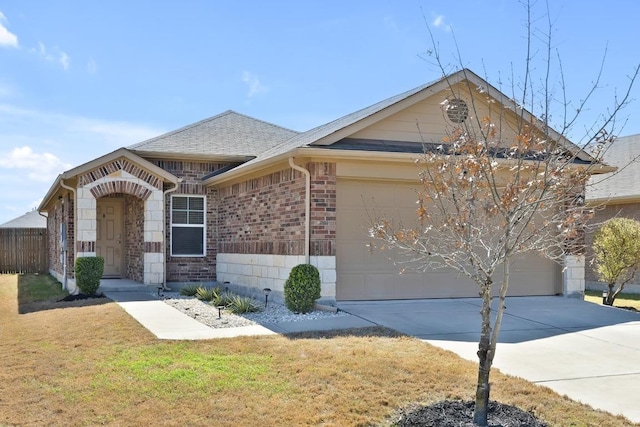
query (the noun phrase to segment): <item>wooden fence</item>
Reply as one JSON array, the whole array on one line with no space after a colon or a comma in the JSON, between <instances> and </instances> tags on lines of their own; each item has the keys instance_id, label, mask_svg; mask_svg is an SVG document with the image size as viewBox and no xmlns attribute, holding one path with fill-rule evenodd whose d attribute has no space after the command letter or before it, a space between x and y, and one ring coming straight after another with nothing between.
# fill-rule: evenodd
<instances>
[{"instance_id":1,"label":"wooden fence","mask_svg":"<svg viewBox=\"0 0 640 427\"><path fill-rule=\"evenodd\" d=\"M0 274L41 273L46 272L48 268L47 231L42 228L0 228Z\"/></svg>"}]
</instances>

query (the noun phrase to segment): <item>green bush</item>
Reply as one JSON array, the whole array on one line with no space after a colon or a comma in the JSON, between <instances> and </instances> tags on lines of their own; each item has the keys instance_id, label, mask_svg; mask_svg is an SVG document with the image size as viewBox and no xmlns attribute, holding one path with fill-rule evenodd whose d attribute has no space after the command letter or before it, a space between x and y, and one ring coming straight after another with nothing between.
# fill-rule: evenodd
<instances>
[{"instance_id":1,"label":"green bush","mask_svg":"<svg viewBox=\"0 0 640 427\"><path fill-rule=\"evenodd\" d=\"M262 308L250 297L243 297L235 295L230 297L228 307L230 311L234 314L238 314L256 312L261 311Z\"/></svg>"},{"instance_id":2,"label":"green bush","mask_svg":"<svg viewBox=\"0 0 640 427\"><path fill-rule=\"evenodd\" d=\"M227 291L220 293L218 293L217 297L211 300L210 303L215 306L224 306L226 307L231 305L233 300L234 296L233 294Z\"/></svg>"},{"instance_id":3,"label":"green bush","mask_svg":"<svg viewBox=\"0 0 640 427\"><path fill-rule=\"evenodd\" d=\"M179 294L185 296L195 296L199 288L203 287L202 286L198 284L193 284L189 285L186 285L180 289Z\"/></svg>"},{"instance_id":4,"label":"green bush","mask_svg":"<svg viewBox=\"0 0 640 427\"><path fill-rule=\"evenodd\" d=\"M104 270L104 258L97 256L95 257L77 257L75 265L75 272L76 284L82 293L88 295L94 295L100 284L100 278L102 277Z\"/></svg>"},{"instance_id":5,"label":"green bush","mask_svg":"<svg viewBox=\"0 0 640 427\"><path fill-rule=\"evenodd\" d=\"M200 300L209 302L218 299L220 293L220 289L216 287L213 288L199 287L196 291L195 297Z\"/></svg>"},{"instance_id":6,"label":"green bush","mask_svg":"<svg viewBox=\"0 0 640 427\"><path fill-rule=\"evenodd\" d=\"M312 311L316 299L320 298L321 286L319 271L315 266L308 264L301 264L294 267L291 271L289 276L284 285L284 291L285 303L288 309L295 312L304 313Z\"/></svg>"}]
</instances>

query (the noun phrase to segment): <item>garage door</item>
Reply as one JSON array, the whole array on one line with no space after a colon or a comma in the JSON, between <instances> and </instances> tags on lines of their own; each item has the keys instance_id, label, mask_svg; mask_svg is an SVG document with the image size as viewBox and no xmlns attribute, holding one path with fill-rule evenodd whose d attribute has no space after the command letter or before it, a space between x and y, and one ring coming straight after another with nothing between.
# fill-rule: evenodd
<instances>
[{"instance_id":1,"label":"garage door","mask_svg":"<svg viewBox=\"0 0 640 427\"><path fill-rule=\"evenodd\" d=\"M400 219L407 225L415 221L416 199L415 184L400 182L376 181L349 179L337 179L337 244L336 251L337 283L336 296L338 300L368 300L470 297L478 297L477 285L467 278L452 270L443 269L417 273L414 269L406 269L401 273L401 266L395 264L389 258L394 256L392 251L373 251L369 249L370 238L367 230L375 211ZM555 263L533 253L520 258L512 263L509 295L553 295L561 290L561 268Z\"/></svg>"}]
</instances>

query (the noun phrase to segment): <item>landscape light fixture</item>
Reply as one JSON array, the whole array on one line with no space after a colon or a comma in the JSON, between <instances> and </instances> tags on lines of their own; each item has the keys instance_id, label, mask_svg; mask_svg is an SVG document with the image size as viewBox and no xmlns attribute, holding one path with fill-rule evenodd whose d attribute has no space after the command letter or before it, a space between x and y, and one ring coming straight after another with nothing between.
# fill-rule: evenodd
<instances>
[{"instance_id":1,"label":"landscape light fixture","mask_svg":"<svg viewBox=\"0 0 640 427\"><path fill-rule=\"evenodd\" d=\"M263 291L265 295L265 310L267 307L268 301L268 297L271 291L271 289L269 288L264 288Z\"/></svg>"}]
</instances>

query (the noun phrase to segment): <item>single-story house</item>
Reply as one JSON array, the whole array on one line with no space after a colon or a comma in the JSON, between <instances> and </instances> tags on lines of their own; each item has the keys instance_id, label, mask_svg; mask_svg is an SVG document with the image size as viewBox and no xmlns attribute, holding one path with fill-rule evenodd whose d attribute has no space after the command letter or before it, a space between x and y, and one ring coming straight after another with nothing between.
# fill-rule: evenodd
<instances>
[{"instance_id":1,"label":"single-story house","mask_svg":"<svg viewBox=\"0 0 640 427\"><path fill-rule=\"evenodd\" d=\"M640 181L640 134L617 138L604 154L603 159L605 163L618 168L616 172L595 176L591 180L586 192L586 201L596 207L595 213L592 223L596 226L614 217L625 217L640 220L640 189L638 185ZM593 252L591 248L595 229L586 234L587 250L585 272L586 289L603 290L607 287L604 283L599 282L593 266ZM625 292L640 293L640 277L636 277L635 281L628 283L625 287Z\"/></svg>"},{"instance_id":2,"label":"single-story house","mask_svg":"<svg viewBox=\"0 0 640 427\"><path fill-rule=\"evenodd\" d=\"M125 278L156 287L167 282L223 282L257 293L269 287L277 299L282 297L284 283L293 265L308 262L318 267L322 275L321 302L330 303L337 301L461 297L477 297L476 284L448 270L399 273L399 268L384 254L369 250L368 220L373 209L396 213L404 218L415 218L415 189L420 185L415 160L423 151L423 141L442 141L447 129L468 119L471 103L479 115L503 105L507 120L516 120L517 105L470 70L464 69L431 83L410 90L305 132L298 132L230 111L131 146L119 149L59 175L38 208L48 214L52 273L73 290L74 286L73 264L76 257L102 255L105 259L105 278ZM532 252L513 265L510 295L547 295L580 293L584 288L584 258L570 257L567 269ZM563 138L562 143L586 162L593 158ZM447 101L456 108L443 108Z\"/></svg>"}]
</instances>

